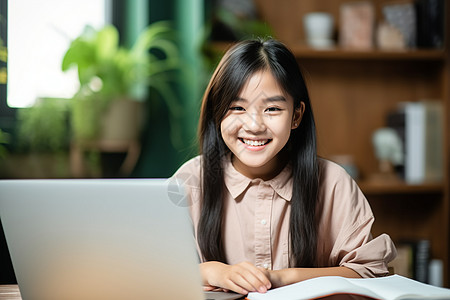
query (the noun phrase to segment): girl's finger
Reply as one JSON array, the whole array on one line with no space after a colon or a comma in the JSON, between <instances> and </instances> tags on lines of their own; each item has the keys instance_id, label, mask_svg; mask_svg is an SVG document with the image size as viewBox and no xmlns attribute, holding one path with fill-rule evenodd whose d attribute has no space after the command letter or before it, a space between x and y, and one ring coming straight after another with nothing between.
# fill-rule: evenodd
<instances>
[{"instance_id":1,"label":"girl's finger","mask_svg":"<svg viewBox=\"0 0 450 300\"><path fill-rule=\"evenodd\" d=\"M247 289L243 288L240 284L236 284L234 281L230 280L228 280L226 284L226 288L225 286L224 289L228 289L235 292L241 294L246 295L250 292Z\"/></svg>"},{"instance_id":2,"label":"girl's finger","mask_svg":"<svg viewBox=\"0 0 450 300\"><path fill-rule=\"evenodd\" d=\"M230 280L235 284L239 286L245 290L251 292L261 292L263 293L267 291L267 290L263 283L249 270L245 269L241 269L230 277Z\"/></svg>"},{"instance_id":3,"label":"girl's finger","mask_svg":"<svg viewBox=\"0 0 450 300\"><path fill-rule=\"evenodd\" d=\"M271 287L271 283L264 271L251 264L243 264L242 266L244 269L241 274L252 286L254 290L259 292L264 293Z\"/></svg>"},{"instance_id":4,"label":"girl's finger","mask_svg":"<svg viewBox=\"0 0 450 300\"><path fill-rule=\"evenodd\" d=\"M264 286L267 290L271 288L271 283L267 275L268 274L266 270L254 267L256 268L252 269L253 274L254 274Z\"/></svg>"}]
</instances>

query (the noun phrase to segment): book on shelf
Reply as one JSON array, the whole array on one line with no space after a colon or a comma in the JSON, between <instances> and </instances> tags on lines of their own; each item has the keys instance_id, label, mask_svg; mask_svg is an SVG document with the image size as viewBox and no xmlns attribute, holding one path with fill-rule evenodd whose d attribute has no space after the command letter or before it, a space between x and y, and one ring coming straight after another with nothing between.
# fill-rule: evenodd
<instances>
[{"instance_id":1,"label":"book on shelf","mask_svg":"<svg viewBox=\"0 0 450 300\"><path fill-rule=\"evenodd\" d=\"M394 269L396 274L411 278L424 283L429 283L430 246L430 241L426 239L419 240L403 240L396 243L397 253L397 257L388 265Z\"/></svg>"},{"instance_id":2,"label":"book on shelf","mask_svg":"<svg viewBox=\"0 0 450 300\"><path fill-rule=\"evenodd\" d=\"M339 40L340 46L347 49L368 50L373 48L374 25L375 21L375 9L373 4L369 1L357 1L353 2L348 2L340 5L340 13Z\"/></svg>"},{"instance_id":3,"label":"book on shelf","mask_svg":"<svg viewBox=\"0 0 450 300\"><path fill-rule=\"evenodd\" d=\"M413 249L414 257L414 279L415 279L421 282L428 283L428 268L430 260L430 240L418 240L414 245L414 251Z\"/></svg>"},{"instance_id":4,"label":"book on shelf","mask_svg":"<svg viewBox=\"0 0 450 300\"><path fill-rule=\"evenodd\" d=\"M426 100L428 101L408 102L404 102L400 104L400 108L387 116L387 126L395 129L403 142L404 148L404 164L401 173L405 181L410 184L422 184L428 182L440 182L443 178L443 107L442 102L435 100Z\"/></svg>"},{"instance_id":5,"label":"book on shelf","mask_svg":"<svg viewBox=\"0 0 450 300\"><path fill-rule=\"evenodd\" d=\"M379 299L450 299L450 289L437 287L423 283L398 275L392 275L390 276L375 278L364 278L352 279L335 276L318 277L271 290L265 293L249 293L246 299L253 300L268 300L281 299L286 300L313 299L336 295L355 295Z\"/></svg>"},{"instance_id":6,"label":"book on shelf","mask_svg":"<svg viewBox=\"0 0 450 300\"><path fill-rule=\"evenodd\" d=\"M396 274L409 278L414 279L414 257L413 250L410 244L395 243L396 245L397 255L394 260L390 262L388 266L393 269Z\"/></svg>"},{"instance_id":7,"label":"book on shelf","mask_svg":"<svg viewBox=\"0 0 450 300\"><path fill-rule=\"evenodd\" d=\"M402 142L402 158L401 163L394 166L396 171L401 178L405 179L405 159L406 154L405 145L405 111L402 109L398 109L388 113L386 119L386 123L387 127L394 129L397 134Z\"/></svg>"},{"instance_id":8,"label":"book on shelf","mask_svg":"<svg viewBox=\"0 0 450 300\"><path fill-rule=\"evenodd\" d=\"M416 0L415 2L417 19L417 37L418 47L427 48L441 48L444 46L445 28L445 0Z\"/></svg>"}]
</instances>

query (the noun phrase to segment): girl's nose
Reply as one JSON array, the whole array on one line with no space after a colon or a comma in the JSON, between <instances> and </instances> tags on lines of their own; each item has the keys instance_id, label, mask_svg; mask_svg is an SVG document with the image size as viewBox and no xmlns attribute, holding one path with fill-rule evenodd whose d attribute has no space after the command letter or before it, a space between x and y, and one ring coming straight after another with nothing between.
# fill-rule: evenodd
<instances>
[{"instance_id":1,"label":"girl's nose","mask_svg":"<svg viewBox=\"0 0 450 300\"><path fill-rule=\"evenodd\" d=\"M245 130L253 133L257 133L262 132L266 130L266 128L263 115L259 113L249 113L244 124L244 128Z\"/></svg>"}]
</instances>

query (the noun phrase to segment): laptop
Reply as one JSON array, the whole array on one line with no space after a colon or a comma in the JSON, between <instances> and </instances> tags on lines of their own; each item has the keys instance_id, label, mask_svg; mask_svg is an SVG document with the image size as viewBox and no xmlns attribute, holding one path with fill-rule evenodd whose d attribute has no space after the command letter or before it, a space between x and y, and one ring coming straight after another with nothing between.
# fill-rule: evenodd
<instances>
[{"instance_id":1,"label":"laptop","mask_svg":"<svg viewBox=\"0 0 450 300\"><path fill-rule=\"evenodd\" d=\"M66 179L52 180L0 180L0 216L21 294L24 299L182 299L190 300L209 299L235 299L243 297L239 294L203 292L192 225L182 187L169 180L157 179Z\"/></svg>"}]
</instances>

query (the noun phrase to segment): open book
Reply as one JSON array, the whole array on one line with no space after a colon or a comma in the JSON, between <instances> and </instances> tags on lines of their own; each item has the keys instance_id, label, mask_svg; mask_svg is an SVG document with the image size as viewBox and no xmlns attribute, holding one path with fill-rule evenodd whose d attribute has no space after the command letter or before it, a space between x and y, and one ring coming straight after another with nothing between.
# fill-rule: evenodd
<instances>
[{"instance_id":1,"label":"open book","mask_svg":"<svg viewBox=\"0 0 450 300\"><path fill-rule=\"evenodd\" d=\"M323 297L336 294L354 294L379 299L450 299L450 289L441 288L426 284L398 275L377 278L351 279L335 276L318 277L283 287L270 290L266 293L249 293L246 299L253 300L266 300L279 299L288 300L311 299Z\"/></svg>"}]
</instances>

